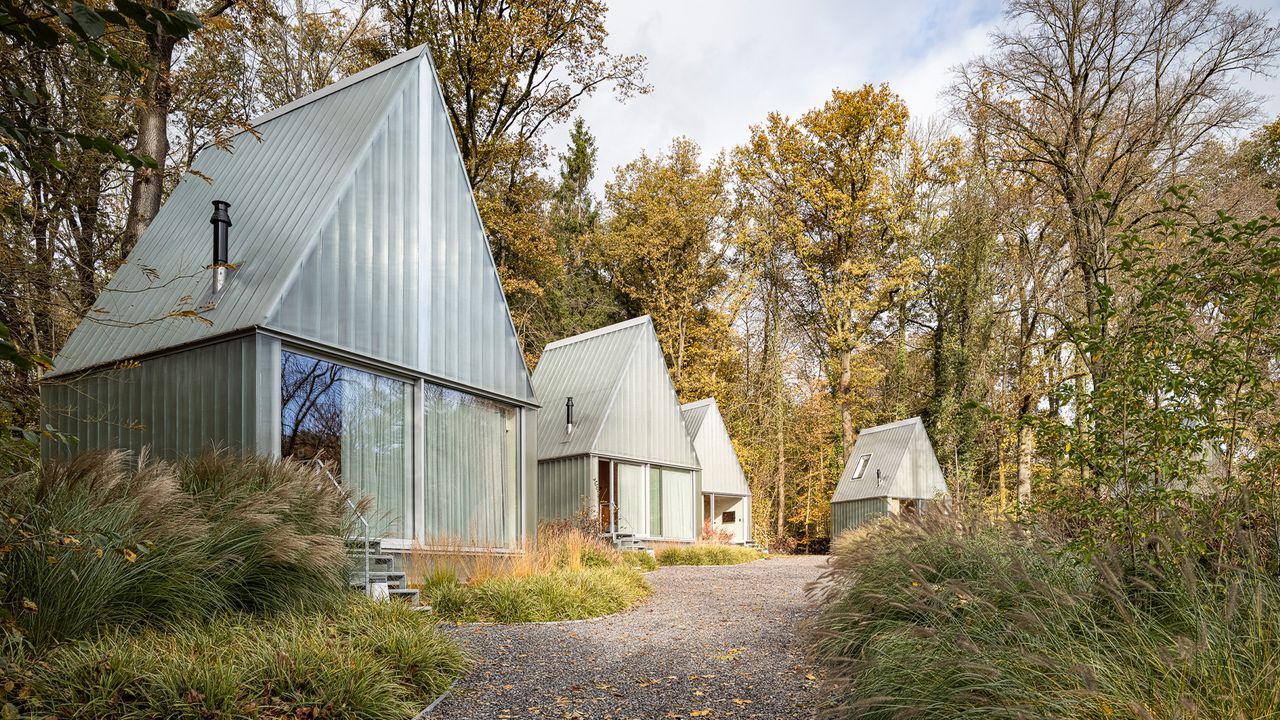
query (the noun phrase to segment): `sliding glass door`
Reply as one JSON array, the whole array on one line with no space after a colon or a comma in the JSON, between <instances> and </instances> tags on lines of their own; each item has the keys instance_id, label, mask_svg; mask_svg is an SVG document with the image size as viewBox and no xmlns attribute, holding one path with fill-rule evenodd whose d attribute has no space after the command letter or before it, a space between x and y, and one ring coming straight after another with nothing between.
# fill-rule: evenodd
<instances>
[{"instance_id":1,"label":"sliding glass door","mask_svg":"<svg viewBox=\"0 0 1280 720\"><path fill-rule=\"evenodd\" d=\"M696 537L696 512L692 471L614 461L610 464L614 471L617 526L618 533L659 539L692 540Z\"/></svg>"},{"instance_id":2,"label":"sliding glass door","mask_svg":"<svg viewBox=\"0 0 1280 720\"><path fill-rule=\"evenodd\" d=\"M366 514L375 537L479 548L513 548L519 545L521 528L518 433L519 424L517 408L419 380L423 412L416 438L422 443L419 496L414 497L414 437L413 384L285 349L281 354L281 455L301 461L321 460L355 499L366 498L371 507Z\"/></svg>"},{"instance_id":3,"label":"sliding glass door","mask_svg":"<svg viewBox=\"0 0 1280 720\"><path fill-rule=\"evenodd\" d=\"M641 465L625 463L615 463L617 483L616 496L618 523L618 533L644 536L647 526L646 518L647 514L645 484L645 468Z\"/></svg>"}]
</instances>

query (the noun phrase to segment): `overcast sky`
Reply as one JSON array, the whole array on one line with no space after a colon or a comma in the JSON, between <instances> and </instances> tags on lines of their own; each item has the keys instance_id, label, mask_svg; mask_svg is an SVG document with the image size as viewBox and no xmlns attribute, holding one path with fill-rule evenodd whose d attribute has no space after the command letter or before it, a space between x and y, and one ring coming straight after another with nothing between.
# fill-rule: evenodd
<instances>
[{"instance_id":1,"label":"overcast sky","mask_svg":"<svg viewBox=\"0 0 1280 720\"><path fill-rule=\"evenodd\" d=\"M889 0L885 1L753 0L613 0L606 21L611 52L640 53L648 58L647 80L654 92L621 104L607 91L584 102L580 111L597 140L600 152L594 190L600 195L614 168L635 158L642 150L653 153L665 147L674 136L685 135L699 143L707 156L745 141L749 125L760 122L775 109L794 117L825 101L833 88L856 88L865 83L887 83L905 99L914 118L923 119L946 112L939 94L949 82L951 68L988 47L988 32L999 22L1002 5L998 0ZM1276 79L1253 78L1248 86L1272 96L1266 108L1269 118L1280 114ZM1248 0L1247 6L1270 9L1273 18L1280 14L1280 0ZM567 129L561 128L549 138L558 152L566 143Z\"/></svg>"}]
</instances>

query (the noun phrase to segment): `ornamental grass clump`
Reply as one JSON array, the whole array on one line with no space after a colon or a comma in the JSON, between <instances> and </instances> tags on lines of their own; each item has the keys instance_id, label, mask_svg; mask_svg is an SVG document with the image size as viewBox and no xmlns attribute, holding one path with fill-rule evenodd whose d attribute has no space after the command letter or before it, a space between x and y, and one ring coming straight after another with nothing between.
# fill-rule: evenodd
<instances>
[{"instance_id":1,"label":"ornamental grass clump","mask_svg":"<svg viewBox=\"0 0 1280 720\"><path fill-rule=\"evenodd\" d=\"M673 544L659 545L654 548L654 553L657 563L664 566L679 565L711 566L716 565L732 565L755 561L764 557L763 553L750 547L711 543L698 543L689 545Z\"/></svg>"},{"instance_id":2,"label":"ornamental grass clump","mask_svg":"<svg viewBox=\"0 0 1280 720\"><path fill-rule=\"evenodd\" d=\"M345 600L348 593L344 541L347 519L344 495L313 469L285 461L212 452L173 464L117 453L83 453L67 464L48 464L40 469L0 479L0 577L3 581L0 609L9 630L36 648L86 636L100 628L130 629L142 625L165 625L226 612L268 613L288 608L325 609Z\"/></svg>"},{"instance_id":3,"label":"ornamental grass clump","mask_svg":"<svg viewBox=\"0 0 1280 720\"><path fill-rule=\"evenodd\" d=\"M1171 558L1135 571L1116 557L1098 555L1085 559L1058 537L1030 526L965 520L933 513L918 521L899 519L846 534L835 543L831 569L813 591L822 608L814 629L814 650L835 698L832 716L854 718L928 717L1121 718L1198 717L1246 718L1275 717L1280 711L1280 685L1272 681L1280 665L1280 583L1257 568L1206 568L1202 563Z\"/></svg>"},{"instance_id":4,"label":"ornamental grass clump","mask_svg":"<svg viewBox=\"0 0 1280 720\"><path fill-rule=\"evenodd\" d=\"M293 611L277 614L269 622L239 613L165 629L148 628L132 634L114 629L89 640L65 643L20 670L11 662L0 674L15 685L9 696L15 710L34 716L75 717L210 717L234 719L266 717L396 719L414 717L464 672L467 663L458 646L437 630L434 619L401 603L376 602L352 594L345 604L320 614Z\"/></svg>"},{"instance_id":5,"label":"ornamental grass clump","mask_svg":"<svg viewBox=\"0 0 1280 720\"><path fill-rule=\"evenodd\" d=\"M410 561L410 577L438 617L447 621L515 623L586 619L622 611L651 592L635 561L593 535L567 523L542 527L537 545L517 553L477 553L466 543L433 542L431 546L416 549Z\"/></svg>"}]
</instances>

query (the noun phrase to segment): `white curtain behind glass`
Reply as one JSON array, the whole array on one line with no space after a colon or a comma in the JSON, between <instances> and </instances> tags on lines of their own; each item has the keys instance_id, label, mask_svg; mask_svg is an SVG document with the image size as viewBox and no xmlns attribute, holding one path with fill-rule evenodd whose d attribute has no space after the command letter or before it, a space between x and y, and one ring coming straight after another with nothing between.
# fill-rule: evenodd
<instances>
[{"instance_id":1,"label":"white curtain behind glass","mask_svg":"<svg viewBox=\"0 0 1280 720\"><path fill-rule=\"evenodd\" d=\"M617 476L618 532L639 535L645 533L647 529L644 504L645 496L644 466L617 463Z\"/></svg>"},{"instance_id":2,"label":"white curtain behind glass","mask_svg":"<svg viewBox=\"0 0 1280 720\"><path fill-rule=\"evenodd\" d=\"M430 544L461 544L474 547L514 547L518 538L519 502L517 476L516 411L512 408L454 390L427 384L424 395L425 484L424 503L425 540Z\"/></svg>"},{"instance_id":3,"label":"white curtain behind glass","mask_svg":"<svg viewBox=\"0 0 1280 720\"><path fill-rule=\"evenodd\" d=\"M410 399L406 383L286 350L282 354L281 399L282 453L299 461L322 460L355 498L370 497L373 506L367 514L372 534L378 537L406 538L411 494L408 451Z\"/></svg>"},{"instance_id":4,"label":"white curtain behind glass","mask_svg":"<svg viewBox=\"0 0 1280 720\"><path fill-rule=\"evenodd\" d=\"M344 367L343 378L342 478L374 499L376 505L368 517L375 536L397 538L410 537L406 531L410 494L409 485L406 481L407 455L405 424L410 411L404 384L398 381Z\"/></svg>"},{"instance_id":5,"label":"white curtain behind glass","mask_svg":"<svg viewBox=\"0 0 1280 720\"><path fill-rule=\"evenodd\" d=\"M692 472L664 468L662 472L662 513L664 537L682 539L694 539L694 505Z\"/></svg>"}]
</instances>

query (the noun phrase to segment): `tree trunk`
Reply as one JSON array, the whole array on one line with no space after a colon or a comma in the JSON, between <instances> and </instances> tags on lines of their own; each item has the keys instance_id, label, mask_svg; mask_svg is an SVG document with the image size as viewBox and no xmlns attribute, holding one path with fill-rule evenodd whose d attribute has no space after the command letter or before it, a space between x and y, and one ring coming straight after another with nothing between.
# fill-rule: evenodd
<instances>
[{"instance_id":1,"label":"tree trunk","mask_svg":"<svg viewBox=\"0 0 1280 720\"><path fill-rule=\"evenodd\" d=\"M840 357L839 395L838 400L841 410L842 438L843 443L842 454L842 463L847 461L852 451L856 433L851 404L852 376L852 352L843 352Z\"/></svg>"},{"instance_id":2,"label":"tree trunk","mask_svg":"<svg viewBox=\"0 0 1280 720\"><path fill-rule=\"evenodd\" d=\"M782 537L785 533L785 510L786 506L785 479L786 462L785 449L785 438L783 418L781 410L781 401L775 411L776 435L776 446L777 458L774 470L774 480L777 502L777 516L776 537Z\"/></svg>"},{"instance_id":3,"label":"tree trunk","mask_svg":"<svg viewBox=\"0 0 1280 720\"><path fill-rule=\"evenodd\" d=\"M1035 450L1035 429L1025 424L1018 427L1018 465L1017 469L1018 485L1018 506L1024 509L1030 503L1032 488L1032 473Z\"/></svg>"},{"instance_id":4,"label":"tree trunk","mask_svg":"<svg viewBox=\"0 0 1280 720\"><path fill-rule=\"evenodd\" d=\"M137 140L133 151L135 155L152 158L156 164L155 168L143 167L135 170L132 183L129 209L121 245L121 256L126 257L159 211L164 195L167 155L169 151L168 127L167 123L172 103L172 89L170 85L173 51L177 40L158 29L147 37L148 70L142 87L137 120ZM177 10L178 0L153 0L153 6L169 11Z\"/></svg>"}]
</instances>

